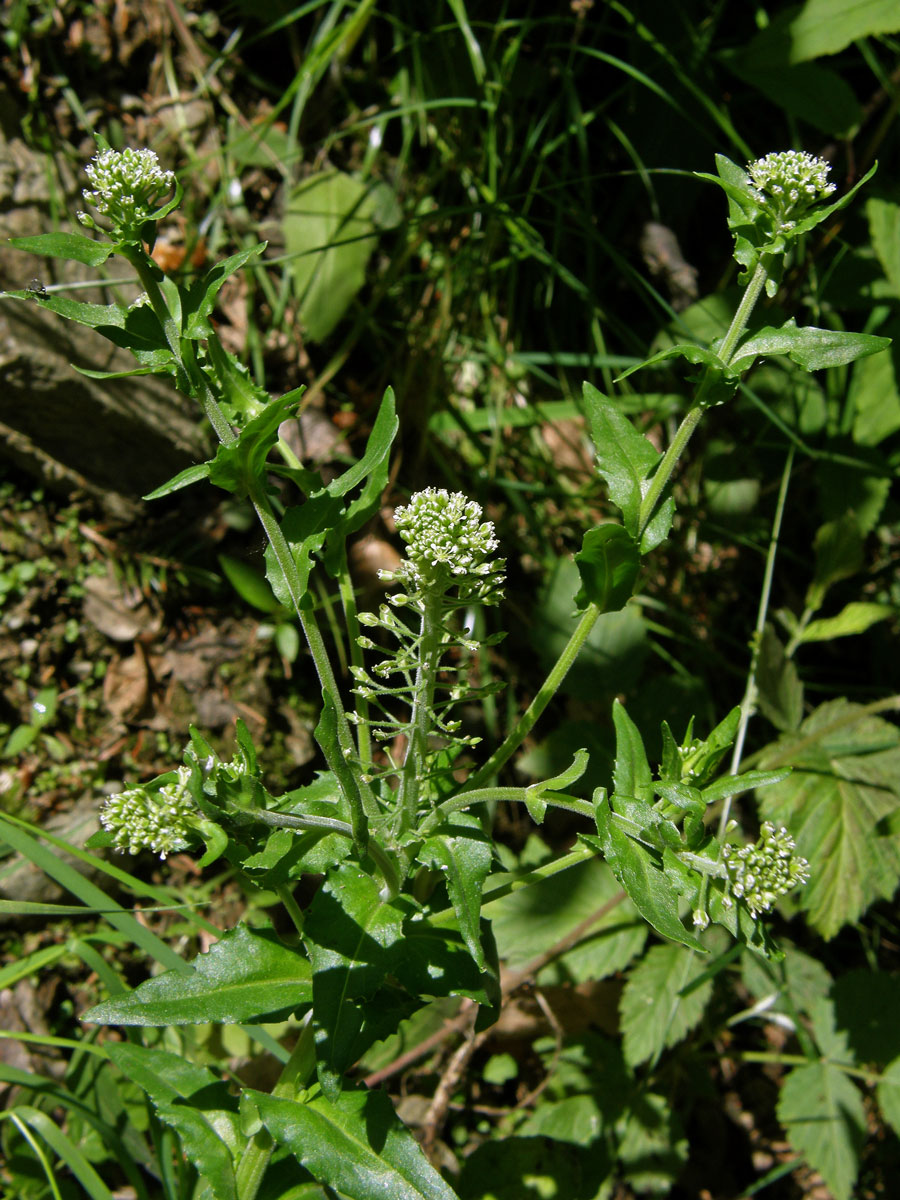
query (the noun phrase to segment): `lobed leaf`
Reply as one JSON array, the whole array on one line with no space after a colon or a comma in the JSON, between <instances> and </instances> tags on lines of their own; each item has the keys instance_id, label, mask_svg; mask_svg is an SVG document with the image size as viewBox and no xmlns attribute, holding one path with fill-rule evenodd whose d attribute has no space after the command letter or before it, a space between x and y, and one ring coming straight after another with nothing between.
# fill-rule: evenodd
<instances>
[{"instance_id":1,"label":"lobed leaf","mask_svg":"<svg viewBox=\"0 0 900 1200\"><path fill-rule=\"evenodd\" d=\"M777 1107L777 1114L791 1145L813 1169L820 1173L835 1200L852 1200L860 1155L866 1136L866 1116L860 1092L840 1068L825 1060L795 1068L785 1077Z\"/></svg>"}]
</instances>

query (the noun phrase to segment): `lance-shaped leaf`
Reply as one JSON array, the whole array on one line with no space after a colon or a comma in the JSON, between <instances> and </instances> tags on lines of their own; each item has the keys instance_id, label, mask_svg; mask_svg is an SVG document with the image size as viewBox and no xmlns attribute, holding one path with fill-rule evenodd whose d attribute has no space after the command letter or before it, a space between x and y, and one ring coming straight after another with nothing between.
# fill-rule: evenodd
<instances>
[{"instance_id":1,"label":"lance-shaped leaf","mask_svg":"<svg viewBox=\"0 0 900 1200\"><path fill-rule=\"evenodd\" d=\"M491 867L492 857L491 843L484 833L480 821L473 815L465 812L452 815L439 832L425 841L417 857L420 862L441 872L445 880L450 899L456 913L460 931L471 955L480 970L484 970L485 959L480 937L480 915L482 887Z\"/></svg>"},{"instance_id":2,"label":"lance-shaped leaf","mask_svg":"<svg viewBox=\"0 0 900 1200\"><path fill-rule=\"evenodd\" d=\"M605 523L587 531L584 536L581 550L573 556L581 577L582 585L575 597L575 604L580 609L586 608L589 602L595 604L601 613L620 611L632 596L640 567L640 551L634 537L620 525Z\"/></svg>"},{"instance_id":3,"label":"lance-shaped leaf","mask_svg":"<svg viewBox=\"0 0 900 1200\"><path fill-rule=\"evenodd\" d=\"M663 869L661 857L627 835L616 821L601 788L595 794L595 810L599 837L580 835L582 839L599 851L609 864L621 885L643 917L663 936L698 950L704 949L699 941L687 931L678 916L679 896Z\"/></svg>"},{"instance_id":4,"label":"lance-shaped leaf","mask_svg":"<svg viewBox=\"0 0 900 1200\"><path fill-rule=\"evenodd\" d=\"M343 509L341 500L322 493L306 500L302 505L288 509L280 524L299 578L300 597L293 596L281 564L270 542L265 549L266 576L278 601L285 607L294 610L298 602L302 608L307 602L308 579L313 566L313 555L321 549L330 531L339 519Z\"/></svg>"},{"instance_id":5,"label":"lance-shaped leaf","mask_svg":"<svg viewBox=\"0 0 900 1200\"><path fill-rule=\"evenodd\" d=\"M613 778L615 792L625 797L649 802L652 798L652 777L643 742L640 732L622 704L617 699L613 705L613 717L616 734L616 755Z\"/></svg>"},{"instance_id":6,"label":"lance-shaped leaf","mask_svg":"<svg viewBox=\"0 0 900 1200\"><path fill-rule=\"evenodd\" d=\"M786 735L764 753L760 765L765 768L792 766L790 777L765 789L759 796L761 816L787 828L796 841L797 852L811 863L810 881L799 891L800 900L815 928L826 938L832 938L844 924L855 920L876 898L891 898L900 880L900 836L895 819L900 803L900 733L894 724L865 712L863 707L841 699L822 704L796 731Z\"/></svg>"},{"instance_id":7,"label":"lance-shaped leaf","mask_svg":"<svg viewBox=\"0 0 900 1200\"><path fill-rule=\"evenodd\" d=\"M730 369L739 372L747 371L756 358L785 355L808 372L843 365L886 349L891 345L891 339L866 334L797 326L791 318L782 328L765 327L740 344L731 360Z\"/></svg>"},{"instance_id":8,"label":"lance-shaped leaf","mask_svg":"<svg viewBox=\"0 0 900 1200\"><path fill-rule=\"evenodd\" d=\"M277 439L279 426L296 409L300 398L297 392L291 392L280 398L271 400L260 413L245 426L234 441L220 446L210 468L209 477L212 484L239 495L245 495L264 470L266 457Z\"/></svg>"},{"instance_id":9,"label":"lance-shaped leaf","mask_svg":"<svg viewBox=\"0 0 900 1200\"><path fill-rule=\"evenodd\" d=\"M489 920L482 919L478 946L484 950L484 963L480 968L459 934L454 930L432 925L417 913L405 922L403 939L395 944L390 954L390 974L397 979L410 994L415 997L464 996L471 998L484 1008L496 1008L501 1000L498 955Z\"/></svg>"},{"instance_id":10,"label":"lance-shaped leaf","mask_svg":"<svg viewBox=\"0 0 900 1200\"><path fill-rule=\"evenodd\" d=\"M851 602L837 615L812 621L802 630L800 640L804 643L830 640L864 632L874 624L897 614L897 610L894 606L872 602Z\"/></svg>"},{"instance_id":11,"label":"lance-shaped leaf","mask_svg":"<svg viewBox=\"0 0 900 1200\"><path fill-rule=\"evenodd\" d=\"M265 1126L278 1144L285 1146L318 1181L350 1200L456 1200L456 1195L433 1168L409 1132L400 1123L386 1092L346 1092L333 1098L320 1095L305 1103L249 1091L248 1096L254 1103Z\"/></svg>"},{"instance_id":12,"label":"lance-shaped leaf","mask_svg":"<svg viewBox=\"0 0 900 1200\"><path fill-rule=\"evenodd\" d=\"M548 794L565 790L582 777L587 769L589 760L588 750L581 748L576 751L570 766L555 776L532 785L525 789L525 803L529 814L536 823L540 824L543 820L548 803L553 801L545 798Z\"/></svg>"},{"instance_id":13,"label":"lance-shaped leaf","mask_svg":"<svg viewBox=\"0 0 900 1200\"><path fill-rule=\"evenodd\" d=\"M245 1143L238 1126L237 1100L224 1082L207 1069L189 1062L179 1055L128 1043L108 1043L107 1050L109 1056L127 1078L138 1084L152 1101L156 1115L166 1124L176 1130L185 1154L207 1186L214 1200L238 1200L234 1175L234 1156Z\"/></svg>"},{"instance_id":14,"label":"lance-shaped leaf","mask_svg":"<svg viewBox=\"0 0 900 1200\"><path fill-rule=\"evenodd\" d=\"M169 970L139 985L134 991L110 999L88 1010L81 1019L98 1024L154 1026L215 1022L236 1023L279 1020L312 1002L311 964L301 953L285 945L271 929L252 929L241 923L191 962L191 972Z\"/></svg>"},{"instance_id":15,"label":"lance-shaped leaf","mask_svg":"<svg viewBox=\"0 0 900 1200\"><path fill-rule=\"evenodd\" d=\"M345 863L333 871L316 895L306 915L303 935L313 967L313 998L316 1026L316 1046L320 1084L332 1098L340 1091L340 1077L372 1043L390 1032L377 1005L366 1004L381 987L388 969L390 948L402 937L404 909L381 898L378 882L353 864Z\"/></svg>"},{"instance_id":16,"label":"lance-shaped leaf","mask_svg":"<svg viewBox=\"0 0 900 1200\"><path fill-rule=\"evenodd\" d=\"M647 359L629 368L616 378L623 379L638 371L673 358L682 358L695 365L702 365L720 372L724 379L735 376L735 371L710 349L694 344L678 344L655 353Z\"/></svg>"},{"instance_id":17,"label":"lance-shaped leaf","mask_svg":"<svg viewBox=\"0 0 900 1200\"><path fill-rule=\"evenodd\" d=\"M143 366L151 369L153 373L173 370L174 360L163 331L153 311L146 306L131 309L116 305L100 305L77 301L54 293L43 297L29 291L11 291L3 294L7 297L30 300L47 310L95 330L114 344L131 351Z\"/></svg>"},{"instance_id":18,"label":"lance-shaped leaf","mask_svg":"<svg viewBox=\"0 0 900 1200\"><path fill-rule=\"evenodd\" d=\"M53 233L30 236L9 238L9 242L15 248L38 255L74 261L90 266L98 266L105 262L115 251L116 247L113 242L101 242L76 233Z\"/></svg>"},{"instance_id":19,"label":"lance-shaped leaf","mask_svg":"<svg viewBox=\"0 0 900 1200\"><path fill-rule=\"evenodd\" d=\"M209 319L214 307L218 293L228 278L265 250L267 243L263 242L233 255L215 264L203 278L184 291L183 314L183 335L192 339L207 338L214 334Z\"/></svg>"}]
</instances>

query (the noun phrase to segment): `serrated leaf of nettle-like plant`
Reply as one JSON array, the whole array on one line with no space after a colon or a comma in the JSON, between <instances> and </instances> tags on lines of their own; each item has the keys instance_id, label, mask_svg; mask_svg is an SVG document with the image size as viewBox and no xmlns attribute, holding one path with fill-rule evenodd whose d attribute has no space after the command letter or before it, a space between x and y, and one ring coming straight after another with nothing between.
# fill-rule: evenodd
<instances>
[{"instance_id":1,"label":"serrated leaf of nettle-like plant","mask_svg":"<svg viewBox=\"0 0 900 1200\"><path fill-rule=\"evenodd\" d=\"M452 815L438 833L424 842L417 856L419 862L440 872L444 879L463 939L479 970L484 970L485 958L481 942L480 909L483 883L490 871L493 857L492 843L485 835L479 820L471 814L463 812Z\"/></svg>"},{"instance_id":2,"label":"serrated leaf of nettle-like plant","mask_svg":"<svg viewBox=\"0 0 900 1200\"><path fill-rule=\"evenodd\" d=\"M380 1028L375 1038L366 1039L367 1011L359 1002L370 999L380 987L388 970L390 948L403 937L404 909L381 898L378 882L352 863L343 863L329 875L307 911L303 935L312 965L317 1057L320 1083L332 1098L340 1090L340 1076L373 1041L386 1035Z\"/></svg>"},{"instance_id":3,"label":"serrated leaf of nettle-like plant","mask_svg":"<svg viewBox=\"0 0 900 1200\"><path fill-rule=\"evenodd\" d=\"M255 1103L262 1121L276 1142L291 1151L310 1174L348 1200L457 1200L456 1195L429 1162L409 1132L401 1124L386 1092L346 1092L332 1098L321 1095L305 1103L278 1098L252 1090L247 1095Z\"/></svg>"},{"instance_id":4,"label":"serrated leaf of nettle-like plant","mask_svg":"<svg viewBox=\"0 0 900 1200\"><path fill-rule=\"evenodd\" d=\"M781 731L795 730L803 718L803 687L796 667L792 660L786 657L784 648L771 625L766 624L760 644L756 678L759 708L772 724Z\"/></svg>"},{"instance_id":5,"label":"serrated leaf of nettle-like plant","mask_svg":"<svg viewBox=\"0 0 900 1200\"><path fill-rule=\"evenodd\" d=\"M286 946L271 929L252 929L241 923L191 962L192 972L169 970L139 985L134 991L110 999L88 1010L81 1019L96 1024L155 1026L214 1022L229 1023L250 1023L265 1020L276 1021L311 1003L313 997L311 965L301 952Z\"/></svg>"},{"instance_id":6,"label":"serrated leaf of nettle-like plant","mask_svg":"<svg viewBox=\"0 0 900 1200\"><path fill-rule=\"evenodd\" d=\"M877 898L891 898L900 880L900 835L890 826L900 807L900 732L893 724L865 712L863 707L841 699L822 704L795 732L784 736L761 756L761 767L792 766L792 776L761 791L758 803L763 817L787 828L796 841L797 852L811 862L810 881L797 893L810 921L825 938L833 937L843 925L854 920Z\"/></svg>"},{"instance_id":7,"label":"serrated leaf of nettle-like plant","mask_svg":"<svg viewBox=\"0 0 900 1200\"><path fill-rule=\"evenodd\" d=\"M579 571L582 585L575 597L575 605L582 610L591 602L601 613L620 611L632 596L640 567L640 549L633 536L621 525L606 523L585 532L581 550L575 554L574 559Z\"/></svg>"},{"instance_id":8,"label":"serrated leaf of nettle-like plant","mask_svg":"<svg viewBox=\"0 0 900 1200\"><path fill-rule=\"evenodd\" d=\"M177 1131L186 1156L194 1166L215 1200L238 1200L234 1175L234 1156L245 1142L239 1130L237 1101L224 1082L207 1069L196 1065L175 1054L128 1043L109 1043L106 1048L110 1058L126 1077L143 1089L151 1099L155 1112L163 1122Z\"/></svg>"},{"instance_id":9,"label":"serrated leaf of nettle-like plant","mask_svg":"<svg viewBox=\"0 0 900 1200\"><path fill-rule=\"evenodd\" d=\"M265 250L267 243L263 242L239 252L215 264L204 277L183 291L183 332L185 337L192 339L209 338L214 332L209 320L219 292L228 278Z\"/></svg>"},{"instance_id":10,"label":"serrated leaf of nettle-like plant","mask_svg":"<svg viewBox=\"0 0 900 1200\"><path fill-rule=\"evenodd\" d=\"M835 1200L851 1200L859 1167L859 1156L866 1138L866 1114L859 1091L842 1069L827 1061L819 1061L795 1068L784 1079L777 1107L777 1115L791 1145L813 1169L820 1173Z\"/></svg>"},{"instance_id":11,"label":"serrated leaf of nettle-like plant","mask_svg":"<svg viewBox=\"0 0 900 1200\"><path fill-rule=\"evenodd\" d=\"M90 266L100 266L115 252L116 247L114 243L97 241L77 233L52 233L10 238L9 243L15 248L38 255L75 261Z\"/></svg>"},{"instance_id":12,"label":"serrated leaf of nettle-like plant","mask_svg":"<svg viewBox=\"0 0 900 1200\"><path fill-rule=\"evenodd\" d=\"M706 961L675 945L658 945L650 948L643 959L631 969L620 1002L620 1019L625 1060L631 1067L655 1058L666 1048L677 1044L700 1022L712 992L712 977L696 982L707 970Z\"/></svg>"},{"instance_id":13,"label":"serrated leaf of nettle-like plant","mask_svg":"<svg viewBox=\"0 0 900 1200\"><path fill-rule=\"evenodd\" d=\"M613 706L613 718L616 735L616 756L613 774L614 791L622 796L652 802L652 776L641 734L621 703L615 699Z\"/></svg>"},{"instance_id":14,"label":"serrated leaf of nettle-like plant","mask_svg":"<svg viewBox=\"0 0 900 1200\"><path fill-rule=\"evenodd\" d=\"M780 328L766 327L753 334L738 346L731 360L730 367L732 371L741 372L748 370L757 358L785 355L805 370L810 371L843 365L887 349L892 339L867 334L797 326L791 318Z\"/></svg>"},{"instance_id":15,"label":"serrated leaf of nettle-like plant","mask_svg":"<svg viewBox=\"0 0 900 1200\"><path fill-rule=\"evenodd\" d=\"M678 916L679 895L664 871L660 855L628 836L617 823L604 796L598 792L596 799L596 817L599 836L580 835L583 840L601 853L642 917L661 934L669 939L705 952L697 938L688 932Z\"/></svg>"},{"instance_id":16,"label":"serrated leaf of nettle-like plant","mask_svg":"<svg viewBox=\"0 0 900 1200\"><path fill-rule=\"evenodd\" d=\"M294 391L269 402L264 409L245 426L234 441L220 446L210 467L209 478L213 484L238 495L244 495L263 471L268 452L277 440L279 427L295 410L299 402L299 395Z\"/></svg>"}]
</instances>

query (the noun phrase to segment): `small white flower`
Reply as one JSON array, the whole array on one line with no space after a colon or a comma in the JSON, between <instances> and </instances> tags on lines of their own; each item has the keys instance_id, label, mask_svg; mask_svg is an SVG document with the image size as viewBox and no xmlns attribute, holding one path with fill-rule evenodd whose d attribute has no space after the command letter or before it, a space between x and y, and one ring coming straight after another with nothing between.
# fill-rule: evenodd
<instances>
[{"instance_id":1,"label":"small white flower","mask_svg":"<svg viewBox=\"0 0 900 1200\"><path fill-rule=\"evenodd\" d=\"M827 179L831 166L824 160L802 151L791 150L769 154L749 164L747 169L758 200L773 211L783 232L789 232L796 223L796 219L815 203L834 192L836 186Z\"/></svg>"},{"instance_id":2,"label":"small white flower","mask_svg":"<svg viewBox=\"0 0 900 1200\"><path fill-rule=\"evenodd\" d=\"M444 590L452 583L474 590L483 601L489 601L501 583L503 563L490 557L498 545L492 521L482 521L482 507L461 493L449 493L444 489L428 488L411 496L408 506L397 507L394 516L396 528L407 545L407 557L393 576L426 590L436 588Z\"/></svg>"},{"instance_id":3,"label":"small white flower","mask_svg":"<svg viewBox=\"0 0 900 1200\"><path fill-rule=\"evenodd\" d=\"M114 844L120 850L135 854L146 848L158 854L164 860L167 855L185 849L189 845L187 817L196 811L187 787L191 772L186 766L177 769L177 781L164 786L155 794L142 787L133 788L109 797L100 814L100 824L114 835Z\"/></svg>"},{"instance_id":4,"label":"small white flower","mask_svg":"<svg viewBox=\"0 0 900 1200\"><path fill-rule=\"evenodd\" d=\"M174 172L161 169L156 153L148 149L135 150L130 148L122 151L104 150L96 154L84 170L93 189L85 189L83 193L85 200L110 221L116 231L135 233L159 204L159 200L172 190L175 180ZM86 215L79 213L79 219L87 225Z\"/></svg>"},{"instance_id":5,"label":"small white flower","mask_svg":"<svg viewBox=\"0 0 900 1200\"><path fill-rule=\"evenodd\" d=\"M736 851L727 843L723 848L723 856L730 880L732 893L746 902L753 917L772 909L779 896L809 880L809 862L795 853L795 841L784 827L776 831L772 822L763 822L760 839L755 843Z\"/></svg>"}]
</instances>

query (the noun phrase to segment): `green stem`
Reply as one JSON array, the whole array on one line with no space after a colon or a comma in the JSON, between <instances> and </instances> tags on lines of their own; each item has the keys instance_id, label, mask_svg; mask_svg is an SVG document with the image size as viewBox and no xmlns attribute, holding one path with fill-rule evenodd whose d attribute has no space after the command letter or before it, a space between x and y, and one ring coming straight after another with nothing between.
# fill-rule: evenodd
<instances>
[{"instance_id":1,"label":"green stem","mask_svg":"<svg viewBox=\"0 0 900 1200\"><path fill-rule=\"evenodd\" d=\"M443 612L443 594L424 596L418 644L418 663L415 680L406 754L401 769L397 808L402 825L401 832L415 827L421 788L424 781L428 748L428 735L431 729L437 672L441 655L443 629L441 620Z\"/></svg>"},{"instance_id":2,"label":"green stem","mask_svg":"<svg viewBox=\"0 0 900 1200\"><path fill-rule=\"evenodd\" d=\"M341 558L338 576L338 582L348 639L350 662L354 667L365 668L365 655L358 643L360 628L355 594L349 572L345 544L341 550ZM357 729L357 743L359 760L364 771L372 765L372 746L369 719L369 705L364 697L357 697L356 710L360 719Z\"/></svg>"},{"instance_id":3,"label":"green stem","mask_svg":"<svg viewBox=\"0 0 900 1200\"><path fill-rule=\"evenodd\" d=\"M459 794L443 802L426 819L418 830L418 836L424 838L430 835L450 813L464 810L475 804L500 802L527 803L529 790L534 797L548 805L591 818L595 816L594 806L590 802L571 796L551 791L542 793L535 789L516 787L489 787Z\"/></svg>"},{"instance_id":4,"label":"green stem","mask_svg":"<svg viewBox=\"0 0 900 1200\"><path fill-rule=\"evenodd\" d=\"M302 911L296 901L290 888L286 885L279 885L276 890L298 933L302 936L304 925L304 919Z\"/></svg>"},{"instance_id":5,"label":"green stem","mask_svg":"<svg viewBox=\"0 0 900 1200\"><path fill-rule=\"evenodd\" d=\"M588 861L596 855L596 851L585 845L560 858L541 867L535 868L523 876L517 876L483 893L482 898L482 914L488 905L504 898L514 892L541 882L563 871ZM429 916L429 923L436 926L450 925L457 919L455 908L447 908Z\"/></svg>"},{"instance_id":6,"label":"green stem","mask_svg":"<svg viewBox=\"0 0 900 1200\"><path fill-rule=\"evenodd\" d=\"M465 791L479 788L481 784L495 776L526 738L558 690L601 614L598 606L590 602L568 642L532 702L502 743L489 758L464 784Z\"/></svg>"},{"instance_id":7,"label":"green stem","mask_svg":"<svg viewBox=\"0 0 900 1200\"><path fill-rule=\"evenodd\" d=\"M648 489L641 502L638 525L638 538L642 535L653 516L660 498L670 479L676 465L707 407L704 397L713 376L708 368L699 387L694 404L685 416L651 480ZM766 282L767 273L760 262L748 284L718 351L719 358L727 365L730 361L739 340L743 334L750 316Z\"/></svg>"},{"instance_id":8,"label":"green stem","mask_svg":"<svg viewBox=\"0 0 900 1200\"><path fill-rule=\"evenodd\" d=\"M315 1069L314 1035L311 1010L307 1013L299 1038L272 1094L287 1099L294 1099L313 1076ZM242 1200L255 1200L274 1148L274 1141L266 1129L260 1129L253 1137L243 1154L235 1175L236 1195Z\"/></svg>"},{"instance_id":9,"label":"green stem","mask_svg":"<svg viewBox=\"0 0 900 1200\"><path fill-rule=\"evenodd\" d=\"M271 545L277 563L282 572L294 608L300 620L322 688L328 695L334 710L338 743L343 762L335 763L333 754L323 747L329 766L339 779L349 778L348 797L355 829L361 833L366 819L378 816L378 806L370 787L349 765L354 759L356 749L332 667L321 633L312 610L303 605L304 590L297 566L283 532L258 481L250 490L250 498Z\"/></svg>"}]
</instances>

